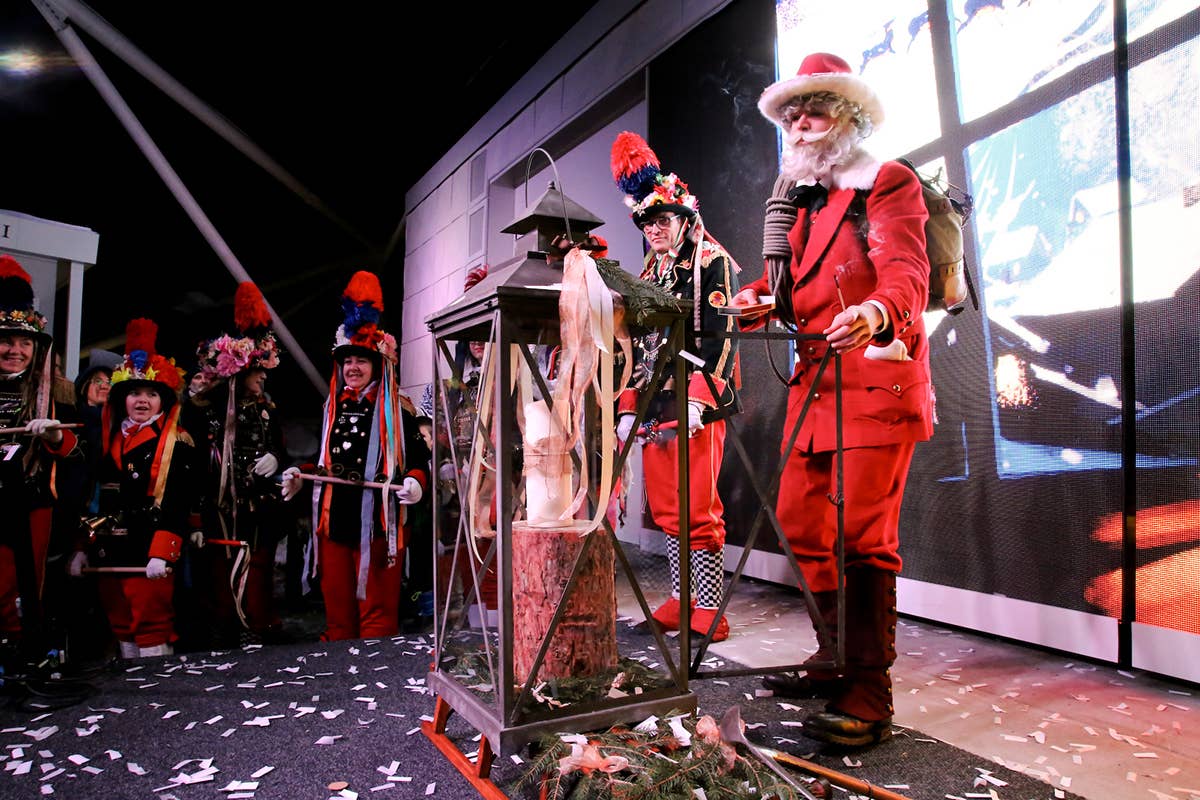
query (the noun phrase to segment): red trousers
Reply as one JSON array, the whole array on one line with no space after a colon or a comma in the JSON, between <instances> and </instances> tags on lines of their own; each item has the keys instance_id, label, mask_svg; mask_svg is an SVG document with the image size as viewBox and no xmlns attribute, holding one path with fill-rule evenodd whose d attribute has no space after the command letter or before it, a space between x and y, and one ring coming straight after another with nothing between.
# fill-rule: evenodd
<instances>
[{"instance_id":1,"label":"red trousers","mask_svg":"<svg viewBox=\"0 0 1200 800\"><path fill-rule=\"evenodd\" d=\"M140 649L170 643L177 639L174 629L174 577L151 579L141 576L127 576L99 575L97 582L97 589L112 630L118 641L135 642Z\"/></svg>"},{"instance_id":2,"label":"red trousers","mask_svg":"<svg viewBox=\"0 0 1200 800\"><path fill-rule=\"evenodd\" d=\"M726 421L718 420L704 425L695 437L687 438L685 425L679 428L681 435L664 444L647 443L642 449L643 474L647 498L654 521L667 535L677 537L679 533L678 482L678 442L683 441L689 444L689 545L691 550L719 550L724 546L725 530L722 501L716 488L725 446Z\"/></svg>"},{"instance_id":3,"label":"red trousers","mask_svg":"<svg viewBox=\"0 0 1200 800\"><path fill-rule=\"evenodd\" d=\"M15 552L7 545L0 545L0 635L11 639L20 635L22 626L17 607L17 599L19 595L18 568L26 569L29 565L17 565ZM30 511L29 519L32 547L33 567L38 596L42 593L46 561L50 540L53 508L47 507Z\"/></svg>"},{"instance_id":4,"label":"red trousers","mask_svg":"<svg viewBox=\"0 0 1200 800\"><path fill-rule=\"evenodd\" d=\"M250 630L260 634L279 627L281 623L274 599L275 546L262 545L251 551L247 568L242 607ZM230 579L236 555L226 555L226 546L212 546L211 564L216 613L223 625L240 627L241 623L237 616Z\"/></svg>"},{"instance_id":5,"label":"red trousers","mask_svg":"<svg viewBox=\"0 0 1200 800\"><path fill-rule=\"evenodd\" d=\"M399 613L403 568L403 551L399 552L394 566L387 567L387 544L385 538L372 539L365 600L358 600L356 596L360 548L339 544L322 535L319 539L319 554L320 584L325 606L326 628L321 640L327 641L394 636L399 633Z\"/></svg>"},{"instance_id":6,"label":"red trousers","mask_svg":"<svg viewBox=\"0 0 1200 800\"><path fill-rule=\"evenodd\" d=\"M843 481L845 546L845 567L868 566L895 573L900 571L898 523L906 480L915 445L909 442L892 445L844 449ZM836 452L805 453L795 451L783 455L786 460L775 511L811 592L830 591L839 588L835 548L837 531L837 508L829 498L837 495Z\"/></svg>"}]
</instances>

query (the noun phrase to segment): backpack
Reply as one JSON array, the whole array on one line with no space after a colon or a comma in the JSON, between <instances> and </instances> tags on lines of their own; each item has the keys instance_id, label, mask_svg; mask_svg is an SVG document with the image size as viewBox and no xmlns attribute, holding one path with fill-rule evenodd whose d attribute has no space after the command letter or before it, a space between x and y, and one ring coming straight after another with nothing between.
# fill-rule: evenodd
<instances>
[{"instance_id":1,"label":"backpack","mask_svg":"<svg viewBox=\"0 0 1200 800\"><path fill-rule=\"evenodd\" d=\"M965 302L969 296L974 309L979 309L976 293L965 261L963 227L973 209L973 198L968 194L952 187L961 194L961 199L953 198L948 189L943 189L937 179L921 175L910 161L900 158L896 160L910 169L918 179L922 187L923 198L929 214L925 227L927 256L930 264L928 310L944 310L953 316L965 309Z\"/></svg>"}]
</instances>

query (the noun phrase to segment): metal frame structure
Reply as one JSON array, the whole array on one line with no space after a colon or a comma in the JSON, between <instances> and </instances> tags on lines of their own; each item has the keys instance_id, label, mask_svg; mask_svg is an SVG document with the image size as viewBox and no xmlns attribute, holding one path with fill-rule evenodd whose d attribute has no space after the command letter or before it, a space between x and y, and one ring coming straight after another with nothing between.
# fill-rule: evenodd
<instances>
[{"instance_id":1,"label":"metal frame structure","mask_svg":"<svg viewBox=\"0 0 1200 800\"><path fill-rule=\"evenodd\" d=\"M444 387L442 363L454 364L448 342L485 341L491 344L489 357L495 360L492 427L486 430L481 416L476 416L473 442L493 444L496 522L495 538L479 563L469 562L477 603L481 575L493 561L497 561L497 642L493 651L484 613L479 619L493 703L448 670L447 645L466 619L462 617L452 626L448 615L452 582L436 576L435 585L448 587L435 606L435 657L427 682L438 698L433 721L424 724L424 732L485 796L491 796L487 776L491 757L512 752L548 733L591 730L671 712L692 713L698 703L689 690L683 652L673 659L666 638L657 629L653 632L669 677L665 684L625 698L606 698L558 708L528 710L532 681L514 674L512 536L515 499L518 489L509 455L517 450L516 393L512 380L520 358L525 359L543 398L551 395L535 363L533 348L556 344L559 338L558 288L563 273L538 251L501 265L470 293L426 320L435 338L434 386ZM665 342L650 385L661 388L673 369L676 381L682 386L685 365L677 355L683 351L686 331L686 313L672 310L654 316L644 324L663 330ZM536 677L595 535L588 535L530 671ZM484 738L474 763L445 735L448 718L456 711ZM630 563L606 518L603 534L613 537L615 556L648 618L650 609ZM681 490L681 519L687 521L687 448L680 448ZM442 390L434 428L449 426L451 404ZM588 415L584 454L594 451L595 415ZM632 439L620 450L613 468L618 476L631 448ZM458 544L471 535L464 509L457 532ZM435 437L434 463L441 463L440 437ZM467 487L459 474L458 497L465 498ZM638 410L637 424L645 417L649 398ZM686 419L686 397L679 396L681 418ZM588 489L592 505L598 501L594 485ZM435 516L441 504L435 490ZM681 637L680 647L688 647L687 637ZM456 465L463 454L452 452ZM579 453L571 453L578 466Z\"/></svg>"}]
</instances>

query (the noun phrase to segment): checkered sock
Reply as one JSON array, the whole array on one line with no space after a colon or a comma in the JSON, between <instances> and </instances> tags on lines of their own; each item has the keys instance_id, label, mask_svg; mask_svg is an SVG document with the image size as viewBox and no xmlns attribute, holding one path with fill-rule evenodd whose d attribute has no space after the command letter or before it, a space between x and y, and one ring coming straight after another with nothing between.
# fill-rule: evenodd
<instances>
[{"instance_id":1,"label":"checkered sock","mask_svg":"<svg viewBox=\"0 0 1200 800\"><path fill-rule=\"evenodd\" d=\"M722 598L724 573L723 564L723 551L693 550L689 553L693 584L696 588L697 606L704 608L718 608Z\"/></svg>"},{"instance_id":2,"label":"checkered sock","mask_svg":"<svg viewBox=\"0 0 1200 800\"><path fill-rule=\"evenodd\" d=\"M678 545L678 540L676 537L666 536L666 549L671 575L671 584L673 596L677 598L680 597L680 563Z\"/></svg>"}]
</instances>

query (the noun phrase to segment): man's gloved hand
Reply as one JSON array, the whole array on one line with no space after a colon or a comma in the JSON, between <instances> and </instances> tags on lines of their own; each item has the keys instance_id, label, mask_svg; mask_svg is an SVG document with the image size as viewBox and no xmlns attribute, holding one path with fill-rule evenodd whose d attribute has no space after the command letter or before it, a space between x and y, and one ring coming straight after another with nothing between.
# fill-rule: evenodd
<instances>
[{"instance_id":1,"label":"man's gloved hand","mask_svg":"<svg viewBox=\"0 0 1200 800\"><path fill-rule=\"evenodd\" d=\"M274 454L267 453L256 460L252 468L253 473L261 477L268 477L274 475L278 468L279 464L278 460Z\"/></svg>"},{"instance_id":2,"label":"man's gloved hand","mask_svg":"<svg viewBox=\"0 0 1200 800\"><path fill-rule=\"evenodd\" d=\"M626 442L633 431L633 427L636 416L635 414L622 414L619 419L616 428L616 435L620 442Z\"/></svg>"},{"instance_id":3,"label":"man's gloved hand","mask_svg":"<svg viewBox=\"0 0 1200 800\"><path fill-rule=\"evenodd\" d=\"M687 425L689 438L697 435L703 426L702 418L703 408L698 402L688 401L688 412Z\"/></svg>"},{"instance_id":4,"label":"man's gloved hand","mask_svg":"<svg viewBox=\"0 0 1200 800\"><path fill-rule=\"evenodd\" d=\"M414 477L406 477L401 485L394 490L398 501L403 505L414 504L420 501L423 495L423 491L419 482Z\"/></svg>"},{"instance_id":5,"label":"man's gloved hand","mask_svg":"<svg viewBox=\"0 0 1200 800\"><path fill-rule=\"evenodd\" d=\"M152 579L159 579L167 577L171 572L171 568L165 560L157 557L151 557L146 566L146 577Z\"/></svg>"},{"instance_id":6,"label":"man's gloved hand","mask_svg":"<svg viewBox=\"0 0 1200 800\"><path fill-rule=\"evenodd\" d=\"M88 557L86 552L82 551L75 551L68 564L68 574L73 577L81 577L83 574L83 569L88 566Z\"/></svg>"},{"instance_id":7,"label":"man's gloved hand","mask_svg":"<svg viewBox=\"0 0 1200 800\"><path fill-rule=\"evenodd\" d=\"M194 530L189 535L189 543L195 548L199 549L203 547L205 543L205 538L203 530Z\"/></svg>"},{"instance_id":8,"label":"man's gloved hand","mask_svg":"<svg viewBox=\"0 0 1200 800\"><path fill-rule=\"evenodd\" d=\"M281 496L285 501L289 500L299 492L302 483L301 472L297 467L290 467L283 472L281 482Z\"/></svg>"},{"instance_id":9,"label":"man's gloved hand","mask_svg":"<svg viewBox=\"0 0 1200 800\"><path fill-rule=\"evenodd\" d=\"M63 435L62 430L58 427L61 423L58 419L39 418L30 420L26 426L26 431L32 435L42 439L52 444L57 444L62 441Z\"/></svg>"}]
</instances>

